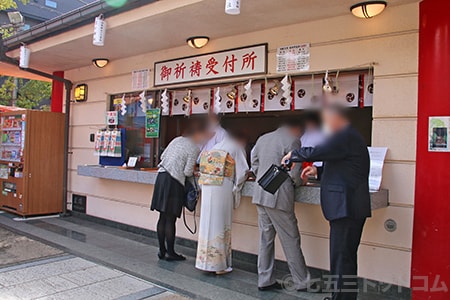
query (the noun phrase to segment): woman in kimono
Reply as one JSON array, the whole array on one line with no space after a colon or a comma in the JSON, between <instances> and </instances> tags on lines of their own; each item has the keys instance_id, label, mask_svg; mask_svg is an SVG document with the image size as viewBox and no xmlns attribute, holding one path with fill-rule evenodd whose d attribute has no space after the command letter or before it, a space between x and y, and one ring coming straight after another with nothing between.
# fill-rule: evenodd
<instances>
[{"instance_id":1,"label":"woman in kimono","mask_svg":"<svg viewBox=\"0 0 450 300\"><path fill-rule=\"evenodd\" d=\"M230 135L216 145L210 151L203 153L200 165L200 183L202 184L201 203L201 209L198 246L196 261L196 268L204 271L213 272L217 274L225 274L232 271L232 255L231 240L232 210L240 205L240 194L247 177L248 165L242 140ZM221 168L224 160L226 160L226 169L223 175ZM226 155L226 159L222 156Z\"/></svg>"}]
</instances>

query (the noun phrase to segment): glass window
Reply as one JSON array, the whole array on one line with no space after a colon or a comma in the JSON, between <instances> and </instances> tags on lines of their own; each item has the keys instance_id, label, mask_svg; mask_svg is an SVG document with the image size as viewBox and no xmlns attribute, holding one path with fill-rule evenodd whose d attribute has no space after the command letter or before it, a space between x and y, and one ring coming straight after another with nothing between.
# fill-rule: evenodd
<instances>
[{"instance_id":1,"label":"glass window","mask_svg":"<svg viewBox=\"0 0 450 300\"><path fill-rule=\"evenodd\" d=\"M156 149L157 149L159 143L159 139L145 138L145 114L142 110L139 96L140 92L134 93L125 93L126 112L125 116L121 114L121 106L123 94L111 95L110 110L118 111L119 118L118 127L126 129L125 142L126 158L133 156L139 157L137 166L142 167L156 167L157 153ZM153 92L146 92L147 107L151 108L154 103L155 96Z\"/></svg>"}]
</instances>

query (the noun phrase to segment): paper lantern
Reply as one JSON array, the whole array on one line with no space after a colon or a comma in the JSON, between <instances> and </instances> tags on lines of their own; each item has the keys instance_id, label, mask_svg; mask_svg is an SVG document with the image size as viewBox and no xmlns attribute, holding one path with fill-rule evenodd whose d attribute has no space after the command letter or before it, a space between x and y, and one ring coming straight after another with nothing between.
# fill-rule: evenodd
<instances>
[{"instance_id":1,"label":"paper lantern","mask_svg":"<svg viewBox=\"0 0 450 300\"><path fill-rule=\"evenodd\" d=\"M19 65L20 68L27 68L29 67L29 63L31 51L26 45L22 45L20 48L20 52Z\"/></svg>"},{"instance_id":2,"label":"paper lantern","mask_svg":"<svg viewBox=\"0 0 450 300\"><path fill-rule=\"evenodd\" d=\"M98 46L104 46L106 31L106 22L104 19L103 14L95 18L94 28L93 41L93 45Z\"/></svg>"},{"instance_id":3,"label":"paper lantern","mask_svg":"<svg viewBox=\"0 0 450 300\"><path fill-rule=\"evenodd\" d=\"M226 14L232 15L236 15L240 14L240 0L226 0L225 10Z\"/></svg>"}]
</instances>

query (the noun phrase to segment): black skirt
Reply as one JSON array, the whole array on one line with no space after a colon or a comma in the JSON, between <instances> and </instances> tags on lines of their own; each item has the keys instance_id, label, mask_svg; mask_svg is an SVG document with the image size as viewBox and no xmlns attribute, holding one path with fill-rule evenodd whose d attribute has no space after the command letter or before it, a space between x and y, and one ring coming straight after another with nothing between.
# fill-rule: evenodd
<instances>
[{"instance_id":1,"label":"black skirt","mask_svg":"<svg viewBox=\"0 0 450 300\"><path fill-rule=\"evenodd\" d=\"M165 172L158 173L154 189L152 201L151 206L151 210L155 210L157 211L175 216L179 218L181 215L183 205L185 196L185 189L183 185L175 179L171 177L169 173Z\"/></svg>"}]
</instances>

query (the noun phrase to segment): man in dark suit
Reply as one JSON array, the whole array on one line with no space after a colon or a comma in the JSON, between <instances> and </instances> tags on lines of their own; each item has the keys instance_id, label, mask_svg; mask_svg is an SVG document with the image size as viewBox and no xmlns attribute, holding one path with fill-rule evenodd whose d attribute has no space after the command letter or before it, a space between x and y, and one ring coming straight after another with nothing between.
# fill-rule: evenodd
<instances>
[{"instance_id":1,"label":"man in dark suit","mask_svg":"<svg viewBox=\"0 0 450 300\"><path fill-rule=\"evenodd\" d=\"M366 218L371 216L371 208L368 181L370 162L367 147L363 139L357 131L351 126L345 109L338 106L329 106L324 109L322 116L325 128L329 135L327 141L321 145L313 148L307 147L294 150L284 157L282 163L289 159L293 162L305 162L324 161L323 168L307 167L302 173L302 177L315 176L321 180L321 204L324 215L330 224L330 266L331 280L335 286L331 287L333 300L356 300L358 291L357 282L357 252Z\"/></svg>"}]
</instances>

